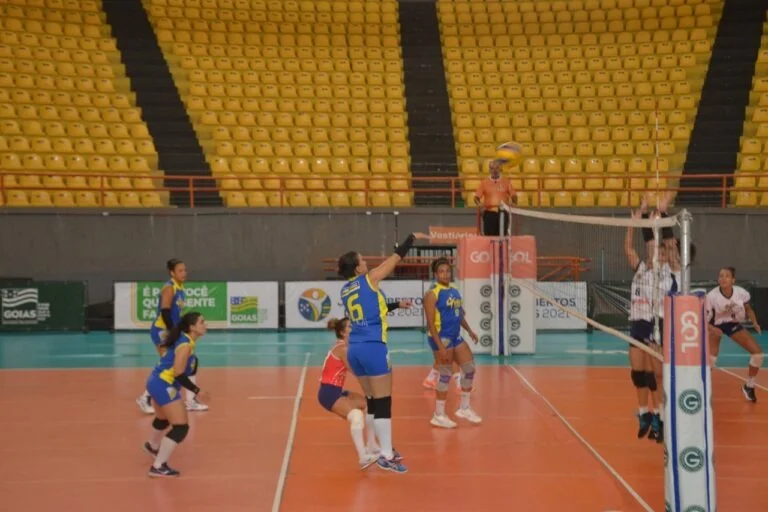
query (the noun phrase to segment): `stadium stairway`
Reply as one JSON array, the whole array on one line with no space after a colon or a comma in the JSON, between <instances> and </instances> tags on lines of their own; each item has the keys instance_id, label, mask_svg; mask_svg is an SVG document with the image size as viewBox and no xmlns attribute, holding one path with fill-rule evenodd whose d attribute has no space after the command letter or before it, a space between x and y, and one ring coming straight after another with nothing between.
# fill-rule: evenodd
<instances>
[{"instance_id":1,"label":"stadium stairway","mask_svg":"<svg viewBox=\"0 0 768 512\"><path fill-rule=\"evenodd\" d=\"M187 180L175 178L172 176L207 175L211 174L198 141L149 21L145 10L139 0L103 0L102 4L135 93L137 105L141 107L144 118L157 150L160 166L166 172L165 186L183 188L189 185ZM221 206L222 202L217 191L195 190L194 195L194 206ZM178 206L190 206L190 194L185 191L171 192L171 204ZM216 185L213 180L198 180L196 187L213 189Z\"/></svg>"},{"instance_id":2,"label":"stadium stairway","mask_svg":"<svg viewBox=\"0 0 768 512\"><path fill-rule=\"evenodd\" d=\"M408 129L411 152L411 171L413 177L430 177L443 176L458 177L458 171L451 116L435 2L408 2L400 1L399 8L401 37L403 52L403 65L406 103L408 107ZM413 185L415 192L415 205L450 205L451 192L430 192L435 188L447 189L450 183L435 183L414 181Z\"/></svg>"},{"instance_id":3,"label":"stadium stairway","mask_svg":"<svg viewBox=\"0 0 768 512\"><path fill-rule=\"evenodd\" d=\"M684 168L684 175L733 173L736 167L745 114L751 88L757 54L760 47L764 14L768 6L768 0L752 0L745 2L734 0L725 0L722 15L718 28L708 72L705 80ZM707 192L681 192L676 199L677 204L719 206L722 195L719 191ZM712 182L704 179L687 178L682 185L686 187L713 187Z\"/></svg>"}]
</instances>

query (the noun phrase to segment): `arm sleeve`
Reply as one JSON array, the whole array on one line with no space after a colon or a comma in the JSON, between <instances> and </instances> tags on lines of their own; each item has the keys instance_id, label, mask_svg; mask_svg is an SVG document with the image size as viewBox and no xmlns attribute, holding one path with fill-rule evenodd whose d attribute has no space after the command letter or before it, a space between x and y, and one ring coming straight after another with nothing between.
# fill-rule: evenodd
<instances>
[{"instance_id":1,"label":"arm sleeve","mask_svg":"<svg viewBox=\"0 0 768 512\"><path fill-rule=\"evenodd\" d=\"M161 310L161 316L165 324L167 330L170 330L174 325L171 315L171 312L170 308L165 308Z\"/></svg>"},{"instance_id":2,"label":"arm sleeve","mask_svg":"<svg viewBox=\"0 0 768 512\"><path fill-rule=\"evenodd\" d=\"M399 308L399 303L395 302L391 302L387 304L388 312L391 312Z\"/></svg>"},{"instance_id":3,"label":"arm sleeve","mask_svg":"<svg viewBox=\"0 0 768 512\"><path fill-rule=\"evenodd\" d=\"M197 395L201 389L194 384L193 384L188 375L183 374L175 377L175 379L180 383L182 387L191 391Z\"/></svg>"}]
</instances>

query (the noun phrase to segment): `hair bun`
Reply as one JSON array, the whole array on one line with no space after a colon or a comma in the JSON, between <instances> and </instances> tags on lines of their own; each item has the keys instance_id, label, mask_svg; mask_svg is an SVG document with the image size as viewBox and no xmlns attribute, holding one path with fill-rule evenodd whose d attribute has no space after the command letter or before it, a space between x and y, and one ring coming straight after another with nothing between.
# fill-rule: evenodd
<instances>
[{"instance_id":1,"label":"hair bun","mask_svg":"<svg viewBox=\"0 0 768 512\"><path fill-rule=\"evenodd\" d=\"M327 325L328 330L335 330L337 326L339 321L335 318L332 318L328 320Z\"/></svg>"}]
</instances>

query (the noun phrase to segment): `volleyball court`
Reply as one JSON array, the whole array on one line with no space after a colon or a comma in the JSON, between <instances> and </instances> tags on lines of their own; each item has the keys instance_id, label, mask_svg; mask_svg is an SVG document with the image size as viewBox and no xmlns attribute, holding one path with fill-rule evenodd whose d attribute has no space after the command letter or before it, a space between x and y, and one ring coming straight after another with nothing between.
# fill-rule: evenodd
<instances>
[{"instance_id":1,"label":"volleyball court","mask_svg":"<svg viewBox=\"0 0 768 512\"><path fill-rule=\"evenodd\" d=\"M472 403L484 420L480 426L461 421L457 429L445 430L429 426L435 395L421 386L432 362L421 331L393 331L391 344L394 368L393 441L410 469L406 475L387 473L374 467L359 471L347 424L321 408L316 399L321 361L332 341L330 332L238 335L211 333L200 344L199 384L212 393L211 411L190 414L190 435L173 458L182 478L157 482L145 476L152 459L140 451L152 421L137 410L133 401L154 361L153 349L142 333L130 341L136 353L89 366L102 368L63 370L34 370L53 366L73 336L3 339L3 364L27 368L0 372L2 397L0 490L5 511L62 509L130 511L151 510L375 511L389 509L467 511L494 509L613 511L665 511L669 457L675 452L680 499L688 499L687 481L707 469L707 454L700 458L697 443L712 441L702 452L717 453L710 504L680 507L669 510L712 510L733 511L766 509L768 496L763 487L768 447L761 434L768 417L761 403L748 403L741 394L747 358L723 341L724 351L733 355L711 371L710 388L702 390L699 402L677 389L674 407L699 413L711 393L711 429L698 438L671 429L670 410L664 412L665 442L638 436L637 395L628 366L628 347L637 345L616 312L632 309L625 292L609 288L600 298L589 297L589 316L562 305L562 293L581 299L582 286L564 281L556 298L546 284L511 273L515 264L515 239L493 241L502 252L497 262L488 255L488 288L461 283L469 319L476 331L501 342L475 346L479 363ZM633 267L626 250L627 232L633 231L632 247L644 261L660 263L664 227L684 241L679 214L661 220L564 216L511 209L513 221L525 216L520 235L534 237L538 255L558 254L556 244L565 244L597 262L588 278L607 283L632 280ZM523 301L542 301L575 318L584 317L592 332L534 332L531 340L521 329L523 316L532 310ZM122 344L93 332L89 341L79 341L77 365L93 361L102 344ZM586 337L589 355L576 355L567 349L576 337ZM642 228L650 229L656 245L648 255ZM454 411L459 394L451 391L446 411ZM654 335L663 336L657 314L652 316ZM653 290L664 276L650 271ZM471 279L459 261L459 281ZM664 359L658 351L639 349L652 358ZM678 369L678 383L691 378ZM675 333L679 341L685 334L678 324ZM503 271L493 274L493 262L500 264ZM484 322L485 315L505 322ZM758 384L758 400L766 389Z\"/></svg>"}]
</instances>

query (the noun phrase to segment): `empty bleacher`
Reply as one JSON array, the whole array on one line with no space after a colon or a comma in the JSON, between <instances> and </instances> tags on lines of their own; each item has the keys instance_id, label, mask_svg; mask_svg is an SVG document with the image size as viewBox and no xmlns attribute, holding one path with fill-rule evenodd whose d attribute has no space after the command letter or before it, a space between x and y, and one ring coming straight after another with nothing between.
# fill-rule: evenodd
<instances>
[{"instance_id":1,"label":"empty bleacher","mask_svg":"<svg viewBox=\"0 0 768 512\"><path fill-rule=\"evenodd\" d=\"M228 206L406 206L412 204L410 189L409 152L405 112L397 4L395 0L339 1L251 0L144 0L145 6L208 161Z\"/></svg>"},{"instance_id":2,"label":"empty bleacher","mask_svg":"<svg viewBox=\"0 0 768 512\"><path fill-rule=\"evenodd\" d=\"M738 168L735 174L733 184L734 188L729 197L731 205L743 207L768 206L768 160L765 155L768 154L768 23L764 23L760 49L757 58L750 97L750 102L747 108L743 134L741 138L740 151L738 159Z\"/></svg>"},{"instance_id":3,"label":"empty bleacher","mask_svg":"<svg viewBox=\"0 0 768 512\"><path fill-rule=\"evenodd\" d=\"M641 190L670 187L682 168L721 8L720 1L684 0L587 0L523 2L439 0L438 9L460 170L465 177L480 179L485 159L493 156L495 145L512 139L522 144L525 160L511 175L522 205L557 206L615 206L638 205ZM477 179L465 179L465 198L477 186ZM655 180L657 167L663 177ZM532 193L543 186L545 193ZM607 171L612 177L600 178ZM620 176L632 172L633 178Z\"/></svg>"},{"instance_id":4,"label":"empty bleacher","mask_svg":"<svg viewBox=\"0 0 768 512\"><path fill-rule=\"evenodd\" d=\"M7 206L98 206L157 207L166 204L167 194L156 191L157 181L149 177L131 178L130 173L143 173L147 176L158 171L156 151L135 101L115 44L97 0L11 0L0 6L0 163L3 192L0 198ZM96 175L121 175L125 177L102 177ZM53 171L51 176L43 176L43 171ZM26 175L18 174L28 171L39 173Z\"/></svg>"}]
</instances>

